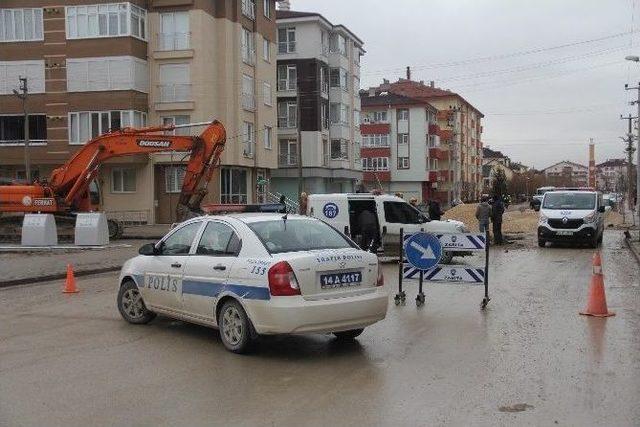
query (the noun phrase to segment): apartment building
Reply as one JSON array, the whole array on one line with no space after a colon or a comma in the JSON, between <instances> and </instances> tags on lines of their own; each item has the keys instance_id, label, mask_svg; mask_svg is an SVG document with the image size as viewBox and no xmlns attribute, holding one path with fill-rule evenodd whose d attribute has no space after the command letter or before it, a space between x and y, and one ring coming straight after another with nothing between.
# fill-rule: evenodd
<instances>
[{"instance_id":1,"label":"apartment building","mask_svg":"<svg viewBox=\"0 0 640 427\"><path fill-rule=\"evenodd\" d=\"M127 126L141 127L148 124L200 122L216 118L225 124L229 136L221 167L211 183L206 201L217 203L240 203L264 200L270 171L277 166L277 154L274 148L276 109L272 102L275 83L275 0L206 1L184 0L136 0L112 3L98 0L78 0L67 6L48 0L5 0L0 11L0 47L4 54L0 62L0 176L19 178L24 176L22 118L22 103L11 92L19 86L19 76L28 76L29 94L27 108L30 114L30 153L35 174L44 177L66 160L86 141L102 133ZM165 153L118 158L102 166L98 179L103 206L110 216L142 223L172 223L185 167L185 153ZM180 132L198 134L202 129L192 128Z\"/></svg>"},{"instance_id":2,"label":"apartment building","mask_svg":"<svg viewBox=\"0 0 640 427\"><path fill-rule=\"evenodd\" d=\"M516 172L512 168L513 164L510 158L499 151L493 150L487 147L483 147L482 152L483 153L482 162L483 189L484 193L491 193L491 189L493 184L493 179L497 170L500 169L504 172L507 181L511 181Z\"/></svg>"},{"instance_id":3,"label":"apartment building","mask_svg":"<svg viewBox=\"0 0 640 427\"><path fill-rule=\"evenodd\" d=\"M620 158L615 159L610 159L596 165L597 188L600 190L609 192L614 191L619 191L622 183L626 183L628 180L628 163L626 159Z\"/></svg>"},{"instance_id":4,"label":"apartment building","mask_svg":"<svg viewBox=\"0 0 640 427\"><path fill-rule=\"evenodd\" d=\"M297 201L299 169L298 165L301 157L304 190L309 193L344 192L354 190L355 183L362 178L360 163L360 143L361 139L359 126L360 108L359 90L360 84L360 59L364 53L362 41L346 27L332 24L320 14L288 10L288 2L281 2L281 9L277 11L278 43L277 65L278 153L278 169L272 172L271 188Z\"/></svg>"},{"instance_id":5,"label":"apartment building","mask_svg":"<svg viewBox=\"0 0 640 427\"><path fill-rule=\"evenodd\" d=\"M406 199L415 198L426 201L434 197L445 177L439 174L439 162L442 157L440 142L439 129L436 123L437 109L426 101L386 92L372 92L361 92L362 118L361 130L362 138L361 152L363 173L363 181L368 189L378 189L390 193L402 193Z\"/></svg>"},{"instance_id":6,"label":"apartment building","mask_svg":"<svg viewBox=\"0 0 640 427\"><path fill-rule=\"evenodd\" d=\"M562 186L573 186L584 187L588 186L588 167L571 161L565 160L552 165L544 169L543 172L547 178L549 185Z\"/></svg>"},{"instance_id":7,"label":"apartment building","mask_svg":"<svg viewBox=\"0 0 640 427\"><path fill-rule=\"evenodd\" d=\"M407 67L407 77L392 83L385 79L382 84L363 93L363 98L383 94L397 95L426 103L438 110L430 134L439 137L439 146L430 146L429 159L430 159L427 179L429 191L424 193L423 197L438 199L441 203L449 204L454 200L478 200L482 190L482 143L481 139L482 129L481 120L484 116L479 110L457 93L435 87L433 80L428 86L422 81L412 81L409 67ZM415 137L424 140L424 134Z\"/></svg>"}]
</instances>

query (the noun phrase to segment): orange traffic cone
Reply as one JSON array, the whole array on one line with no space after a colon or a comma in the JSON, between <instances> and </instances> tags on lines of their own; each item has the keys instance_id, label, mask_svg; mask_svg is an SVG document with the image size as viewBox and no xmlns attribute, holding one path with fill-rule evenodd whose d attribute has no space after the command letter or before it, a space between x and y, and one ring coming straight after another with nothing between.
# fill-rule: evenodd
<instances>
[{"instance_id":1,"label":"orange traffic cone","mask_svg":"<svg viewBox=\"0 0 640 427\"><path fill-rule=\"evenodd\" d=\"M64 289L63 288L63 293L76 293L80 291L76 288L76 283L73 271L72 266L73 265L69 264L67 266L67 272Z\"/></svg>"},{"instance_id":2,"label":"orange traffic cone","mask_svg":"<svg viewBox=\"0 0 640 427\"><path fill-rule=\"evenodd\" d=\"M596 252L593 257L593 270L587 305L584 311L580 312L581 315L587 315L601 317L613 316L616 314L608 311L606 299L600 253Z\"/></svg>"}]
</instances>

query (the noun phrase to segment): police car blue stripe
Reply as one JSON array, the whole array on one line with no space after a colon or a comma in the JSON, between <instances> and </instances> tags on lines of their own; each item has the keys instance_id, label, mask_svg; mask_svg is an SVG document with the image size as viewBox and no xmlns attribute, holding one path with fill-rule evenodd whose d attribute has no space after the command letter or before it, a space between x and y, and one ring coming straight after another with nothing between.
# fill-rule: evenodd
<instances>
[{"instance_id":1,"label":"police car blue stripe","mask_svg":"<svg viewBox=\"0 0 640 427\"><path fill-rule=\"evenodd\" d=\"M182 284L182 293L187 294L214 297L223 292L229 291L245 299L266 300L270 300L270 293L268 288L255 286L236 284L228 284L213 282L190 280L184 280Z\"/></svg>"}]
</instances>

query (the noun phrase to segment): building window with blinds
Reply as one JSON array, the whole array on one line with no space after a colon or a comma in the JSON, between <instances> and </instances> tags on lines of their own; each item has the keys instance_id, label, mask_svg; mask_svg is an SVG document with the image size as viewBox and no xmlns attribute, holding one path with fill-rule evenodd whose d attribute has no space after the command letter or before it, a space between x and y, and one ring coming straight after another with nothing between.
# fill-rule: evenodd
<instances>
[{"instance_id":1,"label":"building window with blinds","mask_svg":"<svg viewBox=\"0 0 640 427\"><path fill-rule=\"evenodd\" d=\"M172 165L170 166L166 166L164 171L165 173L165 193L179 193L181 192L185 174L186 172L186 165Z\"/></svg>"}]
</instances>

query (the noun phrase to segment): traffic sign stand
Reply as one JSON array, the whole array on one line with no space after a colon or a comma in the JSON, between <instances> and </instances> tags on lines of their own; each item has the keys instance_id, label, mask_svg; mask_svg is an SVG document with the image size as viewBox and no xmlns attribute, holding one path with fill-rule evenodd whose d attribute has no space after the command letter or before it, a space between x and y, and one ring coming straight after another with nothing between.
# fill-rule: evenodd
<instances>
[{"instance_id":1,"label":"traffic sign stand","mask_svg":"<svg viewBox=\"0 0 640 427\"><path fill-rule=\"evenodd\" d=\"M407 278L418 279L418 293L416 297L416 303L418 307L424 305L426 299L423 289L425 281L484 284L484 297L481 303L481 309L485 309L490 300L488 288L489 250L489 236L487 230L485 234L459 233L453 234L449 233L437 234L424 233L423 229L419 233L411 234L405 234L402 228L400 234L399 267L399 289L394 299L396 305L405 305L406 294L403 288L403 280ZM458 252L477 251L485 251L484 267L478 267L467 265L441 266L439 262L444 251Z\"/></svg>"}]
</instances>

